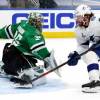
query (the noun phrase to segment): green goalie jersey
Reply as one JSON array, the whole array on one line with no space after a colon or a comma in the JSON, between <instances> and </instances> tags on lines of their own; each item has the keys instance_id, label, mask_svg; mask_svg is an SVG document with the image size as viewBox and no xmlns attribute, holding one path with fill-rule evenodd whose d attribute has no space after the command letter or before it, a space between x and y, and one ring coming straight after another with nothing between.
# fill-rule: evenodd
<instances>
[{"instance_id":1,"label":"green goalie jersey","mask_svg":"<svg viewBox=\"0 0 100 100\"><path fill-rule=\"evenodd\" d=\"M38 59L43 59L47 57L48 55L49 57L49 52L45 46L45 41L43 36L39 30L38 30L34 27L28 24L27 21L21 21L20 23L13 25L6 26L1 29L0 30L0 38L10 39L14 39L13 40L12 44L20 51L24 54L27 55L33 56L37 58Z\"/></svg>"}]
</instances>

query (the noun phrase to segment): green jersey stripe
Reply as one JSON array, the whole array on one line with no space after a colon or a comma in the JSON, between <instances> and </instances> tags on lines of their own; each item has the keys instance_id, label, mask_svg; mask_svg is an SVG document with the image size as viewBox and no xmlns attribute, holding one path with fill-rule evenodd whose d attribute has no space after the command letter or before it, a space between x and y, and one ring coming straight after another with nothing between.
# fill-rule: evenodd
<instances>
[{"instance_id":1,"label":"green jersey stripe","mask_svg":"<svg viewBox=\"0 0 100 100\"><path fill-rule=\"evenodd\" d=\"M4 28L7 38L10 39L10 37L7 31L7 27L5 27L5 30Z\"/></svg>"},{"instance_id":2,"label":"green jersey stripe","mask_svg":"<svg viewBox=\"0 0 100 100\"><path fill-rule=\"evenodd\" d=\"M10 34L9 29L8 29L10 25L6 27L5 26L5 31L8 38L13 38Z\"/></svg>"},{"instance_id":3,"label":"green jersey stripe","mask_svg":"<svg viewBox=\"0 0 100 100\"><path fill-rule=\"evenodd\" d=\"M37 48L33 50L32 49L32 53L37 52L40 50L45 49L43 48L47 48L45 46L41 46Z\"/></svg>"},{"instance_id":4,"label":"green jersey stripe","mask_svg":"<svg viewBox=\"0 0 100 100\"><path fill-rule=\"evenodd\" d=\"M31 48L32 51L45 45L43 44L42 44L35 46L32 50Z\"/></svg>"},{"instance_id":5,"label":"green jersey stripe","mask_svg":"<svg viewBox=\"0 0 100 100\"><path fill-rule=\"evenodd\" d=\"M11 25L9 25L8 28L9 33L13 39L13 33L12 32Z\"/></svg>"},{"instance_id":6,"label":"green jersey stripe","mask_svg":"<svg viewBox=\"0 0 100 100\"><path fill-rule=\"evenodd\" d=\"M44 45L45 44L42 40L42 42L35 44L32 45L30 49L31 49L31 50L40 45Z\"/></svg>"}]
</instances>

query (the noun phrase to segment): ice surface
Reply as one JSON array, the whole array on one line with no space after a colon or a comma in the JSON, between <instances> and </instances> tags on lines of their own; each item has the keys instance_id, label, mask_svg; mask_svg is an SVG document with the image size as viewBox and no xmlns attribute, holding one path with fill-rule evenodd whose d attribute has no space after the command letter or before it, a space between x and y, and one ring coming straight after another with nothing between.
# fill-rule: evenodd
<instances>
[{"instance_id":1,"label":"ice surface","mask_svg":"<svg viewBox=\"0 0 100 100\"><path fill-rule=\"evenodd\" d=\"M14 100L14 99L17 100L21 99L26 100L60 100L95 100L93 99L98 100L100 98L100 94L99 93L95 94L86 94L81 92L81 85L84 83L88 82L88 75L86 65L80 60L77 66L70 66L66 65L61 68L60 67L60 71L62 76L60 79L55 73L52 73L46 76L47 78L47 84L42 85L37 87L33 87L32 89L16 89L13 87L13 83L9 82L9 80L8 79L0 78L0 100L4 100L2 99L9 100L7 99ZM57 60L58 65L63 63L63 62L67 61L67 57L70 52L75 50L77 45L75 39L46 39L46 44L50 52L53 48L55 52L55 56ZM10 42L11 41L1 40L0 41L0 60L2 57L2 50L6 42Z\"/></svg>"}]
</instances>

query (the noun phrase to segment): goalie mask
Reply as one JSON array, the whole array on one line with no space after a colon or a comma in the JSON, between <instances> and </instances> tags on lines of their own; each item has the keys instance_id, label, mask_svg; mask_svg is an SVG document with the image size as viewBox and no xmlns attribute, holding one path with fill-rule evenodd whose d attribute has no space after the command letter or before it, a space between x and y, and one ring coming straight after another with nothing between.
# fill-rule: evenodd
<instances>
[{"instance_id":1,"label":"goalie mask","mask_svg":"<svg viewBox=\"0 0 100 100\"><path fill-rule=\"evenodd\" d=\"M30 25L35 27L40 31L42 31L42 26L43 16L39 13L37 12L33 12L29 14L28 21Z\"/></svg>"},{"instance_id":2,"label":"goalie mask","mask_svg":"<svg viewBox=\"0 0 100 100\"><path fill-rule=\"evenodd\" d=\"M83 5L79 5L76 9L75 12L75 17L77 26L83 27L87 28L89 25L91 17L94 15L92 12L90 7L86 5L82 4Z\"/></svg>"}]
</instances>

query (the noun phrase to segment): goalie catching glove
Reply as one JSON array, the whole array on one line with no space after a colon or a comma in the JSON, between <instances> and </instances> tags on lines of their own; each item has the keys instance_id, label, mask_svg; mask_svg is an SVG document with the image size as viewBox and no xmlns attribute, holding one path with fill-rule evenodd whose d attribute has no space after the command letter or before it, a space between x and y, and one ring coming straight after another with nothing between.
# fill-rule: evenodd
<instances>
[{"instance_id":1,"label":"goalie catching glove","mask_svg":"<svg viewBox=\"0 0 100 100\"><path fill-rule=\"evenodd\" d=\"M75 50L74 52L69 54L68 58L68 62L66 63L70 66L74 66L77 65L79 58L80 60L80 56Z\"/></svg>"},{"instance_id":2,"label":"goalie catching glove","mask_svg":"<svg viewBox=\"0 0 100 100\"><path fill-rule=\"evenodd\" d=\"M47 71L53 70L52 69L57 67L58 66L54 56L54 50L52 50L49 57L46 57L44 60L44 64ZM59 71L59 69L55 70L55 72L58 76L62 76L61 75Z\"/></svg>"}]
</instances>

